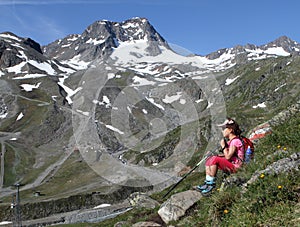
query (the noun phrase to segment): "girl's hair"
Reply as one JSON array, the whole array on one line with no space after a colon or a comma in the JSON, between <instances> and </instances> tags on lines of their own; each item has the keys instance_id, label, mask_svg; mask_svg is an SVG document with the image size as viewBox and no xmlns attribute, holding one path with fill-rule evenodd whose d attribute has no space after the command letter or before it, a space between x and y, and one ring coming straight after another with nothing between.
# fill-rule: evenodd
<instances>
[{"instance_id":1,"label":"girl's hair","mask_svg":"<svg viewBox=\"0 0 300 227\"><path fill-rule=\"evenodd\" d=\"M225 126L227 128L229 128L233 130L233 132L236 136L240 136L242 132L241 129L240 129L238 124L233 119L229 118L227 118L228 122Z\"/></svg>"}]
</instances>

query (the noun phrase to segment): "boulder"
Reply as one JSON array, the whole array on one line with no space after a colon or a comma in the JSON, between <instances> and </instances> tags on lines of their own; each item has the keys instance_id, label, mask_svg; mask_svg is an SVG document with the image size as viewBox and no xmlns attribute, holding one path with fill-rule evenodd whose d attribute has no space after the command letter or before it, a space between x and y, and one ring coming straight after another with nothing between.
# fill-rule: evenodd
<instances>
[{"instance_id":1,"label":"boulder","mask_svg":"<svg viewBox=\"0 0 300 227\"><path fill-rule=\"evenodd\" d=\"M193 190L188 190L171 196L165 203L163 203L158 211L158 213L164 222L167 223L174 220L175 221L177 220L185 214L187 210L191 207L197 202L199 201L202 196L200 192Z\"/></svg>"}]
</instances>

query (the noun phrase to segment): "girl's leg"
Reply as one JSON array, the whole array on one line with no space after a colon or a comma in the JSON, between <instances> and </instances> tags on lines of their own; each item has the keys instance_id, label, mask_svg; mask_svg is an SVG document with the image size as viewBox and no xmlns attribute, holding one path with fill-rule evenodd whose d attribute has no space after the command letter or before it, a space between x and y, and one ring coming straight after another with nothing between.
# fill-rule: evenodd
<instances>
[{"instance_id":1,"label":"girl's leg","mask_svg":"<svg viewBox=\"0 0 300 227\"><path fill-rule=\"evenodd\" d=\"M206 166L206 178L204 184L202 185L197 186L196 189L202 192L210 188L211 188L210 190L215 187L215 177L218 169L217 165L213 165L211 166Z\"/></svg>"},{"instance_id":2,"label":"girl's leg","mask_svg":"<svg viewBox=\"0 0 300 227\"><path fill-rule=\"evenodd\" d=\"M206 175L208 175L212 177L215 177L217 173L218 167L217 165L212 165L210 166L206 166Z\"/></svg>"},{"instance_id":3,"label":"girl's leg","mask_svg":"<svg viewBox=\"0 0 300 227\"><path fill-rule=\"evenodd\" d=\"M211 192L214 187L215 189L215 181L216 181L215 177L219 168L221 169L225 169L229 168L229 169L233 168L233 165L228 161L224 158L222 158L217 156L213 156L209 158L208 158L206 162L206 179L204 184L202 185L197 186L197 190L201 191L204 194Z\"/></svg>"}]
</instances>

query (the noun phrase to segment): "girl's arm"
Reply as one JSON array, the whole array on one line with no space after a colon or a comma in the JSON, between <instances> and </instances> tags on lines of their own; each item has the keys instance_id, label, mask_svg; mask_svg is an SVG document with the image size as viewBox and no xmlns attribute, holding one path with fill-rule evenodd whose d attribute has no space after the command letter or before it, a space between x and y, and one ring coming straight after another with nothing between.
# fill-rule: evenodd
<instances>
[{"instance_id":1,"label":"girl's arm","mask_svg":"<svg viewBox=\"0 0 300 227\"><path fill-rule=\"evenodd\" d=\"M226 148L225 147L224 152L225 159L229 160L237 150L237 146L236 148L233 144L233 146L228 147L230 148Z\"/></svg>"}]
</instances>

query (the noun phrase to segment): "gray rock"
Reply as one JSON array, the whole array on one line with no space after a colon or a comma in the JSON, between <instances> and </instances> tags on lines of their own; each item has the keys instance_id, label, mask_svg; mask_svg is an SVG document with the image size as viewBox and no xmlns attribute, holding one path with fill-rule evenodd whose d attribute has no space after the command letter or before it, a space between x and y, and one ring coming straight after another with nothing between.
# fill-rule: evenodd
<instances>
[{"instance_id":1,"label":"gray rock","mask_svg":"<svg viewBox=\"0 0 300 227\"><path fill-rule=\"evenodd\" d=\"M128 224L126 221L119 221L121 222L117 222L114 226L115 227L122 227Z\"/></svg>"},{"instance_id":2,"label":"gray rock","mask_svg":"<svg viewBox=\"0 0 300 227\"><path fill-rule=\"evenodd\" d=\"M299 152L291 155L290 157L281 159L276 162L275 162L270 165L265 169L264 170L256 171L250 179L244 184L243 185L244 190L246 190L247 186L254 183L259 177L262 173L265 174L272 174L287 173L293 170L295 170L299 171L300 161L300 152Z\"/></svg>"},{"instance_id":3,"label":"gray rock","mask_svg":"<svg viewBox=\"0 0 300 227\"><path fill-rule=\"evenodd\" d=\"M128 199L131 205L137 207L141 207L154 209L156 206L161 205L158 202L148 196L147 194L139 192L134 192L136 193L131 194Z\"/></svg>"},{"instance_id":4,"label":"gray rock","mask_svg":"<svg viewBox=\"0 0 300 227\"><path fill-rule=\"evenodd\" d=\"M157 227L161 226L161 225L154 222L139 222L135 224L131 227Z\"/></svg>"},{"instance_id":5,"label":"gray rock","mask_svg":"<svg viewBox=\"0 0 300 227\"><path fill-rule=\"evenodd\" d=\"M158 211L158 213L162 219L165 223L169 223L171 221L175 221L177 220L185 214L187 210L197 202L199 201L202 196L201 193L194 190L190 190L179 193L178 193L172 196L164 203L163 203Z\"/></svg>"},{"instance_id":6,"label":"gray rock","mask_svg":"<svg viewBox=\"0 0 300 227\"><path fill-rule=\"evenodd\" d=\"M297 101L297 102L290 106L285 110L282 111L272 118L268 123L272 126L274 126L279 125L283 123L288 119L292 117L297 113L300 111L300 100Z\"/></svg>"}]
</instances>

